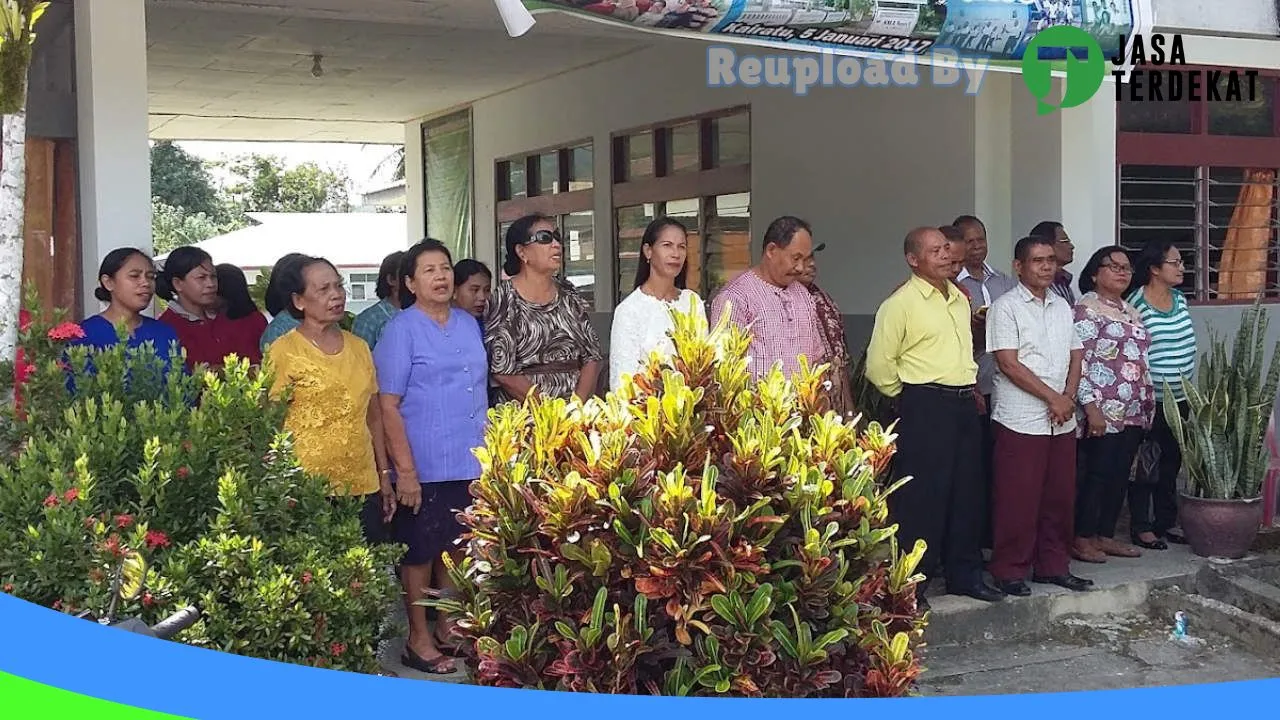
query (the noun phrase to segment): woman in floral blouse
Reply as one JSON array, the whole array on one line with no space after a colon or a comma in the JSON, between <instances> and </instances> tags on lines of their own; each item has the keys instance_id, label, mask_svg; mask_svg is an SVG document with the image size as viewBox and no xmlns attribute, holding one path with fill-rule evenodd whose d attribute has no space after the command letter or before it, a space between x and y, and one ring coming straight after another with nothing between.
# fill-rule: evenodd
<instances>
[{"instance_id":1,"label":"woman in floral blouse","mask_svg":"<svg viewBox=\"0 0 1280 720\"><path fill-rule=\"evenodd\" d=\"M1078 452L1080 457L1073 556L1080 561L1104 563L1107 556L1138 557L1142 553L1132 545L1115 541L1114 535L1129 479L1129 472L1145 431L1151 427L1156 407L1154 390L1148 366L1150 337L1137 310L1122 298L1134 271L1127 253L1116 245L1098 249L1083 270L1078 283L1083 295L1075 306L1075 326L1084 348L1083 371L1077 397L1082 417L1078 425L1081 436Z\"/></svg>"}]
</instances>

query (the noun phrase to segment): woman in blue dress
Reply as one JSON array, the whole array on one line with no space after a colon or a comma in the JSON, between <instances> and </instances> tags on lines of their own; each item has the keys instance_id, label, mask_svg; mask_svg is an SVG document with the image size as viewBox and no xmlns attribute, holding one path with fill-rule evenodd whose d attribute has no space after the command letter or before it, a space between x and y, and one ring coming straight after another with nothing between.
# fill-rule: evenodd
<instances>
[{"instance_id":1,"label":"woman in blue dress","mask_svg":"<svg viewBox=\"0 0 1280 720\"><path fill-rule=\"evenodd\" d=\"M134 349L150 342L156 355L163 361L166 373L171 366L171 360L181 356L181 348L175 331L167 324L141 314L150 306L155 293L156 272L151 257L137 248L119 248L108 253L102 262L98 274L99 286L94 291L95 298L109 306L100 313L84 319L80 324L84 337L73 342L72 346L88 346L98 351L116 345L121 341L116 327L124 327L127 333L127 348Z\"/></svg>"}]
</instances>

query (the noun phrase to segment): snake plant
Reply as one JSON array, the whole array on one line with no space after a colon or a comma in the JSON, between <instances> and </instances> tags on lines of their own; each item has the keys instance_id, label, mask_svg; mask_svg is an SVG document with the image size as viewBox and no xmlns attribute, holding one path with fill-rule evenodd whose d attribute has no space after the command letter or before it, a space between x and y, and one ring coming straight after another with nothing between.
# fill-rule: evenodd
<instances>
[{"instance_id":1,"label":"snake plant","mask_svg":"<svg viewBox=\"0 0 1280 720\"><path fill-rule=\"evenodd\" d=\"M1183 377L1188 413L1183 419L1169 384L1165 384L1163 407L1166 419L1182 451L1184 469L1190 481L1190 490L1196 497L1221 500L1258 498L1269 463L1269 451L1265 437L1275 404L1280 376L1280 340L1271 351L1270 366L1263 371L1266 354L1265 339L1270 317L1259 298L1242 313L1231 354L1227 352L1227 341L1211 330L1209 347L1201 356L1201 366L1197 383Z\"/></svg>"}]
</instances>

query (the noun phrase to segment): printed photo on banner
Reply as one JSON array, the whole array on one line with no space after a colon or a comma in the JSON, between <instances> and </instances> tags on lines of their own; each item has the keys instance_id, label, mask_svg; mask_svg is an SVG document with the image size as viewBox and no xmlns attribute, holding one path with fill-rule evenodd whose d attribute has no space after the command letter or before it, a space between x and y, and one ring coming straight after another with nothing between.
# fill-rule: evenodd
<instances>
[{"instance_id":1,"label":"printed photo on banner","mask_svg":"<svg viewBox=\"0 0 1280 720\"><path fill-rule=\"evenodd\" d=\"M734 0L547 0L543 2L525 4L563 7L569 9L575 9L648 28L696 31L709 31L730 7L734 4Z\"/></svg>"},{"instance_id":2,"label":"printed photo on banner","mask_svg":"<svg viewBox=\"0 0 1280 720\"><path fill-rule=\"evenodd\" d=\"M946 20L947 0L523 0L530 9L557 8L596 16L647 29L689 31L787 44L858 50L871 54L889 53L922 54L932 47Z\"/></svg>"},{"instance_id":3,"label":"printed photo on banner","mask_svg":"<svg viewBox=\"0 0 1280 720\"><path fill-rule=\"evenodd\" d=\"M1095 38L1106 54L1118 51L1118 37L1132 31L1135 16L1131 0L967 0L949 5L944 27L938 39L937 47L952 50L966 56L985 56L995 60L1020 60L1031 39L1047 28L1058 26L1077 26ZM1065 59L1065 49L1041 47L1040 58L1046 60Z\"/></svg>"},{"instance_id":4,"label":"printed photo on banner","mask_svg":"<svg viewBox=\"0 0 1280 720\"><path fill-rule=\"evenodd\" d=\"M1018 2L1012 3L1002 0L992 0L985 2L970 2L960 3L951 7L948 16L948 20L938 40L938 47L951 49L965 55L987 55L1013 58L1037 30L1033 26L1033 5Z\"/></svg>"},{"instance_id":5,"label":"printed photo on banner","mask_svg":"<svg viewBox=\"0 0 1280 720\"><path fill-rule=\"evenodd\" d=\"M922 54L932 47L945 22L947 7L945 0L734 0L724 19L713 31L718 35L772 39L792 44L880 53Z\"/></svg>"}]
</instances>

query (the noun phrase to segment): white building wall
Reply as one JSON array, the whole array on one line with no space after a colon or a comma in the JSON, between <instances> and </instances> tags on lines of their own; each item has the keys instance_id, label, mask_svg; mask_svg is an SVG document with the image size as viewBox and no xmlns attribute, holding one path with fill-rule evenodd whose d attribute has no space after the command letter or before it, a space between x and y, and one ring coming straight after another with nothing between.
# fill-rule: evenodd
<instances>
[{"instance_id":1,"label":"white building wall","mask_svg":"<svg viewBox=\"0 0 1280 720\"><path fill-rule=\"evenodd\" d=\"M606 311L613 270L609 143L611 132L749 103L752 127L752 223L755 246L769 221L780 214L800 215L813 223L818 240L828 242L820 270L824 284L847 314L872 314L879 301L905 277L901 246L905 233L914 226L943 224L975 208L975 98L954 87L818 89L801 98L781 89L707 88L705 79L706 45L698 42L666 42L661 46L475 102L476 257L490 263L495 261L494 159L589 138L594 139L596 171L597 295Z\"/></svg>"},{"instance_id":2,"label":"white building wall","mask_svg":"<svg viewBox=\"0 0 1280 720\"><path fill-rule=\"evenodd\" d=\"M904 277L901 238L913 225L946 223L959 213L975 212L988 224L993 266L1010 269L1013 243L1041 219L1063 221L1075 242L1077 259L1071 269L1078 272L1094 249L1116 242L1115 96L1110 80L1088 105L1041 116L1017 74L989 73L978 96L967 96L957 87L818 89L801 98L781 89L707 88L705 78L707 44L676 41L475 102L474 109L476 257L491 264L495 261L494 160L591 138L595 144L598 309L608 312L614 276L609 141L612 132L741 105L751 107L753 176L752 185L754 244L773 216L795 213L812 221L819 240L829 243L820 268L823 283L851 318L851 343L859 343L879 302ZM1197 63L1266 68L1280 67L1280 43L1274 41L1186 36L1188 57ZM421 174L417 152L418 122L407 124L410 184Z\"/></svg>"},{"instance_id":3,"label":"white building wall","mask_svg":"<svg viewBox=\"0 0 1280 720\"><path fill-rule=\"evenodd\" d=\"M1278 7L1274 0L1152 0L1156 31L1168 32L1193 32L1229 36L1252 36L1275 37L1280 34L1280 24L1277 17Z\"/></svg>"}]
</instances>

